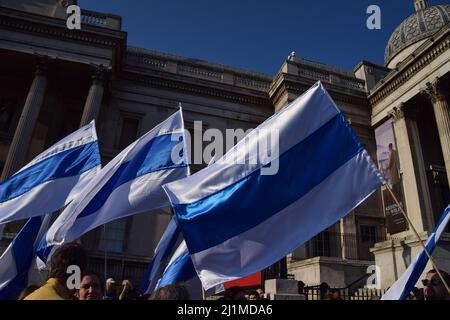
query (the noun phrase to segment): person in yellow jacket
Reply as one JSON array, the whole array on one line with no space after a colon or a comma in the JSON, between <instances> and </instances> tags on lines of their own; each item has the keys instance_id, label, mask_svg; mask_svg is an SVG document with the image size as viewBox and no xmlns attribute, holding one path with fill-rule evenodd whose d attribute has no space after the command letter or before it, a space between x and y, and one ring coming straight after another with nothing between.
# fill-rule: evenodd
<instances>
[{"instance_id":1,"label":"person in yellow jacket","mask_svg":"<svg viewBox=\"0 0 450 320\"><path fill-rule=\"evenodd\" d=\"M69 243L58 248L52 256L50 262L49 278L45 284L41 287L23 299L26 300L73 300L77 288L72 288L72 285L68 286L67 282L68 278L72 275L70 267L73 266L78 266L80 273L80 277L84 272L87 265L87 255L83 247L76 243Z\"/></svg>"}]
</instances>

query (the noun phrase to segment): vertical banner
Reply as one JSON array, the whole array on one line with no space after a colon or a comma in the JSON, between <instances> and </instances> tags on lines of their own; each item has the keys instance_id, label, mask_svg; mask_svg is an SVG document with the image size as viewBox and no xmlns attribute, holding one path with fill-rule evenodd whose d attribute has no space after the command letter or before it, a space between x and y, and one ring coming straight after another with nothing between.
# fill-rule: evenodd
<instances>
[{"instance_id":1,"label":"vertical banner","mask_svg":"<svg viewBox=\"0 0 450 320\"><path fill-rule=\"evenodd\" d=\"M399 161L397 147L395 141L394 133L392 124L392 120L388 120L375 130L375 134L377 146L377 154L379 170L397 198L402 208L406 211L404 204L403 190L399 170ZM382 189L383 207L386 220L387 232L391 234L402 232L408 229L407 224L402 214L400 209L385 186L383 186Z\"/></svg>"}]
</instances>

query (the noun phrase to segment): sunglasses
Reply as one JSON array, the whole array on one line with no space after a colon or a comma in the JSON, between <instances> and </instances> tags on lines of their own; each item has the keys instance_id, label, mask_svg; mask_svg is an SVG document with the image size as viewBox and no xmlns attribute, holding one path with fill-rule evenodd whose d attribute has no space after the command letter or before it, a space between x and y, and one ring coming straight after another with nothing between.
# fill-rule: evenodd
<instances>
[{"instance_id":1,"label":"sunglasses","mask_svg":"<svg viewBox=\"0 0 450 320\"><path fill-rule=\"evenodd\" d=\"M429 286L437 286L443 283L442 282L440 279L436 278L432 278L431 280L426 279L422 280L422 283L424 287Z\"/></svg>"}]
</instances>

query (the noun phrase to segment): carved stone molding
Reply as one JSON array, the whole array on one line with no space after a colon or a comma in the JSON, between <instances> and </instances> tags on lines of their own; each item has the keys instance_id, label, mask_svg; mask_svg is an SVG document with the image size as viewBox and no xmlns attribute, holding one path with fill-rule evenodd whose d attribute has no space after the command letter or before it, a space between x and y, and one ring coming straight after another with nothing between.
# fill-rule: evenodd
<instances>
[{"instance_id":1,"label":"carved stone molding","mask_svg":"<svg viewBox=\"0 0 450 320\"><path fill-rule=\"evenodd\" d=\"M158 78L126 72L125 72L120 75L122 79L143 84L147 86L167 88L184 91L193 94L206 95L236 102L247 104L262 105L266 105L270 104L269 97L264 97L261 95L260 97L240 94L215 88L206 87L198 85L187 84L180 81L171 80L162 78Z\"/></svg>"},{"instance_id":2,"label":"carved stone molding","mask_svg":"<svg viewBox=\"0 0 450 320\"><path fill-rule=\"evenodd\" d=\"M405 118L405 105L406 104L402 103L398 106L393 108L389 113L389 115L393 120L395 122L401 119Z\"/></svg>"},{"instance_id":3,"label":"carved stone molding","mask_svg":"<svg viewBox=\"0 0 450 320\"><path fill-rule=\"evenodd\" d=\"M109 70L102 65L94 67L91 73L91 78L93 83L102 84L104 84L107 78Z\"/></svg>"},{"instance_id":4,"label":"carved stone molding","mask_svg":"<svg viewBox=\"0 0 450 320\"><path fill-rule=\"evenodd\" d=\"M430 82L426 83L426 87L425 88L421 90L421 95L422 94L430 99L432 103L436 103L438 101L444 100L445 98L445 90L444 90L442 81L438 76L432 83Z\"/></svg>"},{"instance_id":5,"label":"carved stone molding","mask_svg":"<svg viewBox=\"0 0 450 320\"><path fill-rule=\"evenodd\" d=\"M39 24L33 21L20 20L8 17L2 16L0 18L0 25L9 29L18 30L29 33L37 34L41 34L51 38L66 39L72 41L77 41L114 48L121 46L121 40L125 37L123 32L118 31L114 33L109 31L103 35L96 34L85 32L74 32L66 28L64 23L58 24L52 21L53 24L46 25L41 23Z\"/></svg>"},{"instance_id":6,"label":"carved stone molding","mask_svg":"<svg viewBox=\"0 0 450 320\"><path fill-rule=\"evenodd\" d=\"M400 71L393 71L373 89L373 93L369 98L372 106L376 106L383 100L409 80L416 74L449 49L450 45L450 35L448 35L440 41L442 42L435 42L435 46L431 48L425 53L420 55L420 58L416 58L411 64L408 58L408 62L404 61L402 64L410 63L408 67Z\"/></svg>"},{"instance_id":7,"label":"carved stone molding","mask_svg":"<svg viewBox=\"0 0 450 320\"><path fill-rule=\"evenodd\" d=\"M38 76L46 76L48 72L49 66L49 62L47 57L39 57L37 62L36 65L35 75Z\"/></svg>"}]
</instances>

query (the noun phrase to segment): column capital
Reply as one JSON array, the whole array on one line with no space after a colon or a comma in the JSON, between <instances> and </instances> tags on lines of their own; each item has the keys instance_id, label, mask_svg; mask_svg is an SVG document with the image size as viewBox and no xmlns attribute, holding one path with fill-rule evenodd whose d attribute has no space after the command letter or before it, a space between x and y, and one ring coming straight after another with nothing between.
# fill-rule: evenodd
<instances>
[{"instance_id":1,"label":"column capital","mask_svg":"<svg viewBox=\"0 0 450 320\"><path fill-rule=\"evenodd\" d=\"M91 77L93 84L104 84L106 80L109 70L105 67L102 65L98 66L95 66L92 68Z\"/></svg>"},{"instance_id":2,"label":"column capital","mask_svg":"<svg viewBox=\"0 0 450 320\"><path fill-rule=\"evenodd\" d=\"M392 109L389 113L389 115L393 120L395 122L401 119L405 118L405 111L406 107L404 103L402 103Z\"/></svg>"},{"instance_id":3,"label":"column capital","mask_svg":"<svg viewBox=\"0 0 450 320\"><path fill-rule=\"evenodd\" d=\"M40 57L37 62L36 65L35 72L35 76L46 76L48 72L49 66L48 58L46 57Z\"/></svg>"},{"instance_id":4,"label":"column capital","mask_svg":"<svg viewBox=\"0 0 450 320\"><path fill-rule=\"evenodd\" d=\"M445 99L445 91L443 87L443 81L438 77L432 82L428 82L426 83L426 87L421 90L421 94L425 95L428 99L430 99L432 103Z\"/></svg>"}]
</instances>

